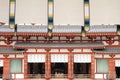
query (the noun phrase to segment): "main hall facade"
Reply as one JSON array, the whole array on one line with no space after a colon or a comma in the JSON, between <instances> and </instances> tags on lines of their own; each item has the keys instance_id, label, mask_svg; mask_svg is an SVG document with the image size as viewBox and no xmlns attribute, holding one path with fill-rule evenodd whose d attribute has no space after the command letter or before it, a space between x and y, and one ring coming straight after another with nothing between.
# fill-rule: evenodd
<instances>
[{"instance_id":1,"label":"main hall facade","mask_svg":"<svg viewBox=\"0 0 120 80\"><path fill-rule=\"evenodd\" d=\"M0 0L0 80L120 80L120 25L119 6L120 0Z\"/></svg>"},{"instance_id":2,"label":"main hall facade","mask_svg":"<svg viewBox=\"0 0 120 80\"><path fill-rule=\"evenodd\" d=\"M16 25L16 28L10 29L8 25L1 25L0 28L0 59L0 71L1 79L5 80L9 79L22 80L50 80L54 79L59 80L57 79L68 80L97 80L95 79L101 80L105 80L119 78L120 76L120 45L119 37L116 32L118 25L102 25L96 26L98 25L91 26L89 31L85 33L85 36L81 34L82 30L82 27L77 25L69 25L63 26L65 25L54 26L52 34L52 36L48 36L47 31L47 26L43 25ZM72 28L70 27L74 27L74 29Z\"/></svg>"}]
</instances>

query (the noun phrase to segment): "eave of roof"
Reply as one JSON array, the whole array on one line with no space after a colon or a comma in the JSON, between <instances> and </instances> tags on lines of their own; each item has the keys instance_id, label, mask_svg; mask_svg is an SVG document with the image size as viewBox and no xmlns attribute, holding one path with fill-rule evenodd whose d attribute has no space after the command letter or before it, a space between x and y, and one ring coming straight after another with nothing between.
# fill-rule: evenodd
<instances>
[{"instance_id":1,"label":"eave of roof","mask_svg":"<svg viewBox=\"0 0 120 80\"><path fill-rule=\"evenodd\" d=\"M93 42L88 42L74 43L46 43L32 42L16 42L14 46L16 48L86 48L95 49L104 48L104 44L100 42L96 42L92 43Z\"/></svg>"},{"instance_id":2,"label":"eave of roof","mask_svg":"<svg viewBox=\"0 0 120 80\"><path fill-rule=\"evenodd\" d=\"M24 49L20 50L15 49L7 47L0 47L0 54L22 54L26 51Z\"/></svg>"},{"instance_id":3,"label":"eave of roof","mask_svg":"<svg viewBox=\"0 0 120 80\"><path fill-rule=\"evenodd\" d=\"M116 47L112 47L114 48L106 48L101 50L97 49L99 50L96 49L92 50L96 53L103 54L103 53L108 54L119 54L120 52L120 48Z\"/></svg>"}]
</instances>

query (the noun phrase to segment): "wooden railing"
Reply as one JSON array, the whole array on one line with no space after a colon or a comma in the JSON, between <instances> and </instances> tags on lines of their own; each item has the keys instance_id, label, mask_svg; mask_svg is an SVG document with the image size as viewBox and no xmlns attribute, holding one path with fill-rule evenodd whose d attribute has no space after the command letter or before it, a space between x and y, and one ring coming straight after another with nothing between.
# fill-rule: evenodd
<instances>
[{"instance_id":1,"label":"wooden railing","mask_svg":"<svg viewBox=\"0 0 120 80\"><path fill-rule=\"evenodd\" d=\"M4 77L2 76L4 75L0 74L0 78Z\"/></svg>"},{"instance_id":2,"label":"wooden railing","mask_svg":"<svg viewBox=\"0 0 120 80\"><path fill-rule=\"evenodd\" d=\"M107 80L115 80L116 78L116 74L107 74L106 77Z\"/></svg>"},{"instance_id":3,"label":"wooden railing","mask_svg":"<svg viewBox=\"0 0 120 80\"><path fill-rule=\"evenodd\" d=\"M51 78L68 78L68 74L51 74Z\"/></svg>"},{"instance_id":4,"label":"wooden railing","mask_svg":"<svg viewBox=\"0 0 120 80\"><path fill-rule=\"evenodd\" d=\"M91 74L74 74L74 78L91 78Z\"/></svg>"},{"instance_id":5,"label":"wooden railing","mask_svg":"<svg viewBox=\"0 0 120 80\"><path fill-rule=\"evenodd\" d=\"M45 75L46 74L28 74L26 78L46 78ZM51 74L51 78L68 78L68 74ZM74 74L74 78L91 78L91 74Z\"/></svg>"},{"instance_id":6,"label":"wooden railing","mask_svg":"<svg viewBox=\"0 0 120 80\"><path fill-rule=\"evenodd\" d=\"M11 74L7 75L2 75L2 80L15 80L13 79Z\"/></svg>"},{"instance_id":7,"label":"wooden railing","mask_svg":"<svg viewBox=\"0 0 120 80\"><path fill-rule=\"evenodd\" d=\"M45 78L45 74L29 74L28 73L27 78Z\"/></svg>"}]
</instances>

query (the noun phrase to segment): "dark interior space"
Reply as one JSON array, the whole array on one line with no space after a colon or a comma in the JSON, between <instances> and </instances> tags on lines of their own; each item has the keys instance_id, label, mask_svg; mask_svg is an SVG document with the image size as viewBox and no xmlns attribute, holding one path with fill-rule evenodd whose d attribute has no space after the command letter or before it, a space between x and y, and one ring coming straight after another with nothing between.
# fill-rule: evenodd
<instances>
[{"instance_id":1,"label":"dark interior space","mask_svg":"<svg viewBox=\"0 0 120 80\"><path fill-rule=\"evenodd\" d=\"M45 63L28 63L28 74L45 74Z\"/></svg>"},{"instance_id":2,"label":"dark interior space","mask_svg":"<svg viewBox=\"0 0 120 80\"><path fill-rule=\"evenodd\" d=\"M3 67L0 67L0 78L2 78L3 71Z\"/></svg>"},{"instance_id":3,"label":"dark interior space","mask_svg":"<svg viewBox=\"0 0 120 80\"><path fill-rule=\"evenodd\" d=\"M60 74L58 73L63 74L68 74L68 63L52 63L51 66L51 73L54 74Z\"/></svg>"},{"instance_id":4,"label":"dark interior space","mask_svg":"<svg viewBox=\"0 0 120 80\"><path fill-rule=\"evenodd\" d=\"M116 78L120 78L120 67L115 67L116 71Z\"/></svg>"},{"instance_id":5,"label":"dark interior space","mask_svg":"<svg viewBox=\"0 0 120 80\"><path fill-rule=\"evenodd\" d=\"M74 63L74 74L90 74L91 72L91 64L89 63Z\"/></svg>"}]
</instances>

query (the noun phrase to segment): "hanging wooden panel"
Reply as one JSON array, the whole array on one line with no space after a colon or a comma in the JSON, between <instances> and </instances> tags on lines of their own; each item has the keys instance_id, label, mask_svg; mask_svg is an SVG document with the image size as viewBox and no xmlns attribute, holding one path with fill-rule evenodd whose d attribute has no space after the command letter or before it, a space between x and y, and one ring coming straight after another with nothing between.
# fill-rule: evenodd
<instances>
[{"instance_id":1,"label":"hanging wooden panel","mask_svg":"<svg viewBox=\"0 0 120 80\"><path fill-rule=\"evenodd\" d=\"M52 34L53 25L54 21L53 22L54 9L54 0L48 0L48 35L51 36Z\"/></svg>"},{"instance_id":2,"label":"hanging wooden panel","mask_svg":"<svg viewBox=\"0 0 120 80\"><path fill-rule=\"evenodd\" d=\"M68 54L51 54L51 62L56 63L67 63L68 61Z\"/></svg>"},{"instance_id":3,"label":"hanging wooden panel","mask_svg":"<svg viewBox=\"0 0 120 80\"><path fill-rule=\"evenodd\" d=\"M77 63L90 63L91 61L91 54L74 54L74 62Z\"/></svg>"},{"instance_id":4,"label":"hanging wooden panel","mask_svg":"<svg viewBox=\"0 0 120 80\"><path fill-rule=\"evenodd\" d=\"M10 5L9 12L9 26L10 28L14 28L15 24L15 10L16 4L16 0L10 0L9 5Z\"/></svg>"},{"instance_id":5,"label":"hanging wooden panel","mask_svg":"<svg viewBox=\"0 0 120 80\"><path fill-rule=\"evenodd\" d=\"M45 54L28 54L28 62L31 63L35 63L36 62L37 63L41 63L45 62Z\"/></svg>"},{"instance_id":6,"label":"hanging wooden panel","mask_svg":"<svg viewBox=\"0 0 120 80\"><path fill-rule=\"evenodd\" d=\"M86 31L90 30L89 29L90 23L90 11L89 0L84 0L84 26Z\"/></svg>"}]
</instances>

